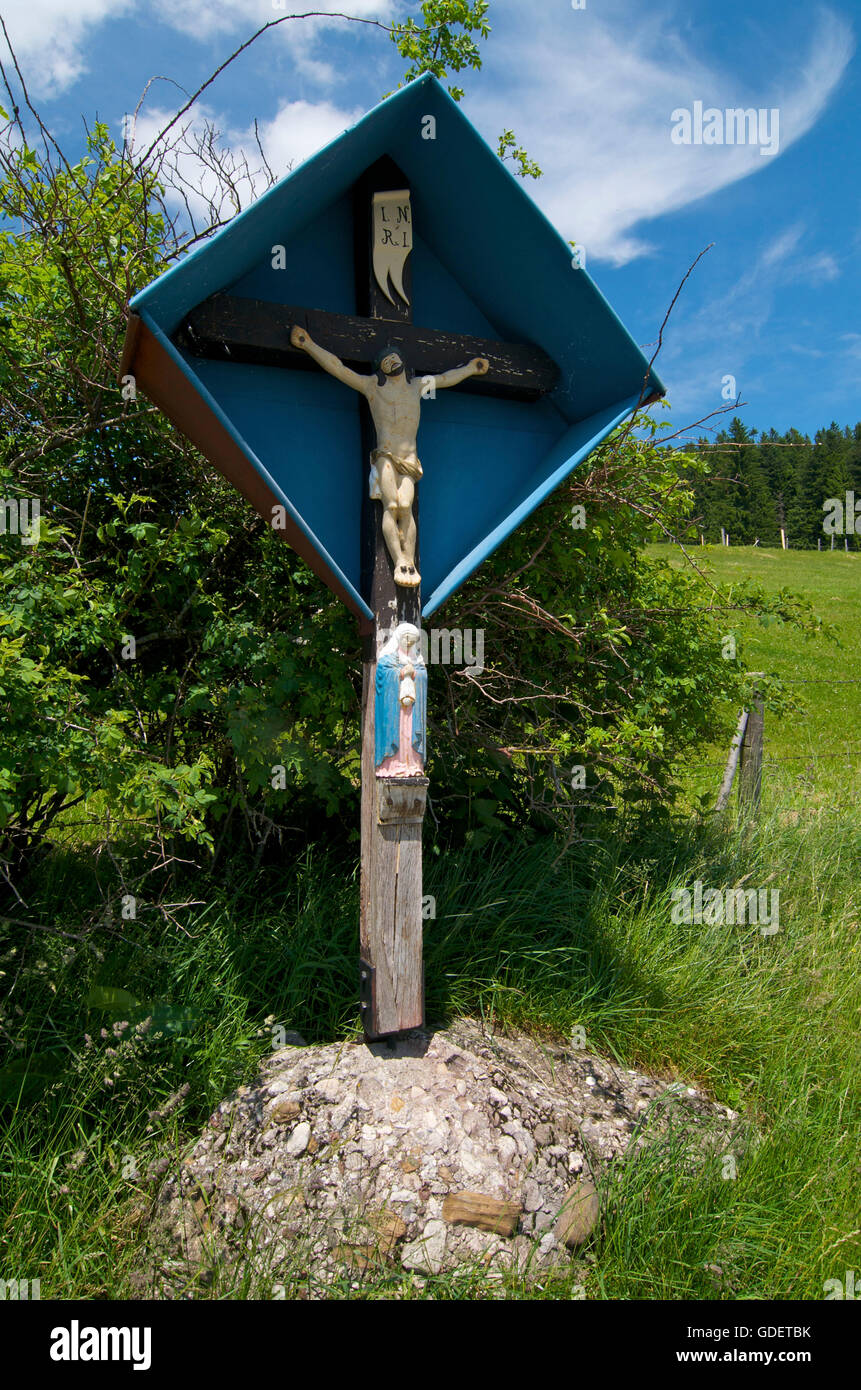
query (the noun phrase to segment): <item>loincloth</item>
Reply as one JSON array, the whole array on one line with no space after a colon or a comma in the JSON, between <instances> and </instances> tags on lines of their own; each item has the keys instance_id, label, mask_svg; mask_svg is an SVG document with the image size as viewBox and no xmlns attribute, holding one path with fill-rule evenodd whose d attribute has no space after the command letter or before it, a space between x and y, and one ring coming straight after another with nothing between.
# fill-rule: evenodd
<instances>
[{"instance_id":1,"label":"loincloth","mask_svg":"<svg viewBox=\"0 0 861 1390\"><path fill-rule=\"evenodd\" d=\"M378 459L388 460L400 476L407 476L416 482L424 475L419 459L405 459L395 455L389 450L382 448L376 448L371 452L370 497L382 500L379 483L377 464Z\"/></svg>"}]
</instances>

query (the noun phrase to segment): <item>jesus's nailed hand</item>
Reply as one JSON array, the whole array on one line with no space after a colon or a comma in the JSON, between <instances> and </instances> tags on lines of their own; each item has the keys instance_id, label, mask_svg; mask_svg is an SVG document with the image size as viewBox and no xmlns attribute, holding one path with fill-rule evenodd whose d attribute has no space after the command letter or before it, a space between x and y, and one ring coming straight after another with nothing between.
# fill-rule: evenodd
<instances>
[{"instance_id":1,"label":"jesus's nailed hand","mask_svg":"<svg viewBox=\"0 0 861 1390\"><path fill-rule=\"evenodd\" d=\"M480 357L473 359L471 364L474 368L475 374L480 375L486 374L489 369L489 363L487 359Z\"/></svg>"},{"instance_id":2,"label":"jesus's nailed hand","mask_svg":"<svg viewBox=\"0 0 861 1390\"><path fill-rule=\"evenodd\" d=\"M310 341L309 336L306 331L297 325L294 325L291 330L290 340L293 345L298 348L305 348Z\"/></svg>"}]
</instances>

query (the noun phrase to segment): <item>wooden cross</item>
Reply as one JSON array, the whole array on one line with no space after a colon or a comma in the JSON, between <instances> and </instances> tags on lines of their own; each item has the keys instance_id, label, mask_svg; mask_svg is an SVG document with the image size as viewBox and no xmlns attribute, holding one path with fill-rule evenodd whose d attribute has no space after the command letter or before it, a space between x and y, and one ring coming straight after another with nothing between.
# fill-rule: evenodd
<instances>
[{"instance_id":1,"label":"wooden cross","mask_svg":"<svg viewBox=\"0 0 861 1390\"><path fill-rule=\"evenodd\" d=\"M407 180L387 156L368 169L354 188L355 264L358 317L217 294L187 315L175 339L195 356L319 371L319 366L297 342L297 329L339 360L341 379L354 386L353 373L368 369L385 347L395 349L415 376L430 376L455 388L534 402L557 384L558 368L540 348L420 328L412 324L412 213ZM369 405L359 394L362 429L362 595L375 616L363 634L361 861L360 912L360 991L364 1031L369 1039L393 1035L424 1024L424 990L422 956L422 827L428 782L423 763L389 775L384 768L394 759L379 760L377 727L392 678L411 683L414 702L406 721L412 746L425 744L415 730L423 716L422 683L427 678L413 646L392 657L392 630L405 623L419 630L421 618L420 586L402 577L395 583L395 565L384 535L383 506L370 497L367 463L377 443ZM460 369L477 358L487 369L466 377ZM418 523L418 484L411 514ZM388 637L387 656L380 665L381 646ZM415 570L420 572L420 555L416 545Z\"/></svg>"}]
</instances>

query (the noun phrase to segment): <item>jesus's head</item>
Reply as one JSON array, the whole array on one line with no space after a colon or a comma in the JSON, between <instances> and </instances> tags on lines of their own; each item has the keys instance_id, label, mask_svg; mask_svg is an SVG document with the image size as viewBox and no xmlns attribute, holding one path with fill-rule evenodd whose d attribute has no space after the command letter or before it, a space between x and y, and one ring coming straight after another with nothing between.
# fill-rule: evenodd
<instances>
[{"instance_id":1,"label":"jesus's head","mask_svg":"<svg viewBox=\"0 0 861 1390\"><path fill-rule=\"evenodd\" d=\"M386 346L375 358L373 364L378 376L378 381L381 385L386 378L393 378L405 372L405 365L399 351L391 346Z\"/></svg>"}]
</instances>

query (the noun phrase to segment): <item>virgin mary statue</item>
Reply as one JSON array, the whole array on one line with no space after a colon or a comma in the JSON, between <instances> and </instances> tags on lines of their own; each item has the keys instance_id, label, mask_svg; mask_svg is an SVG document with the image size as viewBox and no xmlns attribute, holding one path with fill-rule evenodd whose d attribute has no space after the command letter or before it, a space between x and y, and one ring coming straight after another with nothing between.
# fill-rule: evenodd
<instances>
[{"instance_id":1,"label":"virgin mary statue","mask_svg":"<svg viewBox=\"0 0 861 1390\"><path fill-rule=\"evenodd\" d=\"M412 624L402 623L396 627L379 654L376 670L375 701L375 775L387 777L421 776L424 772L426 712L427 670L421 654L419 629Z\"/></svg>"}]
</instances>

